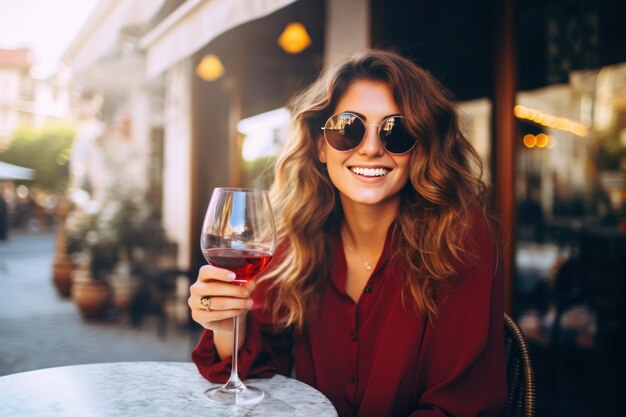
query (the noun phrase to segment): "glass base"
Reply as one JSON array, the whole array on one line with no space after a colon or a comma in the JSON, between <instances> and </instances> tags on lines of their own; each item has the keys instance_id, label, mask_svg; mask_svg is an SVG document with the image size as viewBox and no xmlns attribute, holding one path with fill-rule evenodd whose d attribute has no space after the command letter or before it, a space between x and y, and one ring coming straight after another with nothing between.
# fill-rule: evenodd
<instances>
[{"instance_id":1,"label":"glass base","mask_svg":"<svg viewBox=\"0 0 626 417\"><path fill-rule=\"evenodd\" d=\"M227 385L221 387L209 389L204 392L204 396L210 401L217 402L222 404L243 405L251 405L262 401L265 395L263 391L254 387L247 387L242 384L238 387L234 388L228 388Z\"/></svg>"}]
</instances>

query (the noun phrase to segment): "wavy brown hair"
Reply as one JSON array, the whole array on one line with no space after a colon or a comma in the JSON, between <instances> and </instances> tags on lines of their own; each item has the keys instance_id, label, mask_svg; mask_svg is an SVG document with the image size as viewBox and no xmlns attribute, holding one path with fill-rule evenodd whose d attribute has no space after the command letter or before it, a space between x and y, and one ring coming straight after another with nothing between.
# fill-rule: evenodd
<instances>
[{"instance_id":1,"label":"wavy brown hair","mask_svg":"<svg viewBox=\"0 0 626 417\"><path fill-rule=\"evenodd\" d=\"M409 181L403 190L399 213L393 231L398 253L408 266L403 285L404 301L412 301L415 308L431 316L437 313L436 295L464 257L464 239L474 212L485 212L486 188L481 179L482 169L480 158L460 131L456 108L448 91L427 72L409 60L393 52L380 50L370 50L355 55L324 71L317 81L294 98L290 104L292 112L292 134L275 166L275 178L270 194L275 210L282 257L275 260L275 265L260 281L267 281L269 305L276 323L303 328L317 303L322 289L328 279L329 233L338 230L343 220L340 199L323 165L319 162L317 145L323 124L332 114L339 100L353 82L363 79L382 81L390 87L409 130L418 142L411 155Z\"/></svg>"}]
</instances>

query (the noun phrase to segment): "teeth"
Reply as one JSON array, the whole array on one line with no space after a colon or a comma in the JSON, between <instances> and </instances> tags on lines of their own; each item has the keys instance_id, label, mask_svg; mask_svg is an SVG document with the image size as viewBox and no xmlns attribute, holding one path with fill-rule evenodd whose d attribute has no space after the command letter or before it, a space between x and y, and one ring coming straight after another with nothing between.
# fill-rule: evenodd
<instances>
[{"instance_id":1,"label":"teeth","mask_svg":"<svg viewBox=\"0 0 626 417\"><path fill-rule=\"evenodd\" d=\"M389 171L388 169L384 168L367 168L355 167L351 167L350 169L353 173L369 177L377 177L386 175Z\"/></svg>"}]
</instances>

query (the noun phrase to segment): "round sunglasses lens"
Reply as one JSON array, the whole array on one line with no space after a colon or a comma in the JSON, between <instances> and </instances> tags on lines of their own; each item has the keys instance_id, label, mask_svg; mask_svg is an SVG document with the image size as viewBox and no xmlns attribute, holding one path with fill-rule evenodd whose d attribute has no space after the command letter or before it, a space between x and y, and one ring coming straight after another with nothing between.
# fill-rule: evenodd
<instances>
[{"instance_id":1,"label":"round sunglasses lens","mask_svg":"<svg viewBox=\"0 0 626 417\"><path fill-rule=\"evenodd\" d=\"M332 116L327 122L326 121L324 132L326 139L333 148L339 151L347 151L356 148L363 138L365 131L365 127L361 120L354 115L345 113Z\"/></svg>"},{"instance_id":2,"label":"round sunglasses lens","mask_svg":"<svg viewBox=\"0 0 626 417\"><path fill-rule=\"evenodd\" d=\"M389 152L399 154L407 152L415 145L415 141L406 128L402 117L390 117L383 122L380 128L380 138L383 145Z\"/></svg>"}]
</instances>

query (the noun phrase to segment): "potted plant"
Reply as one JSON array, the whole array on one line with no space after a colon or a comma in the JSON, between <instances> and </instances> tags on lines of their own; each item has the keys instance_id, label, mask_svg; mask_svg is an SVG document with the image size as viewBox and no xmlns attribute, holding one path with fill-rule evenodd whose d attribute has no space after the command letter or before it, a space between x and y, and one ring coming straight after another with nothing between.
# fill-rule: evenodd
<instances>
[{"instance_id":1,"label":"potted plant","mask_svg":"<svg viewBox=\"0 0 626 417\"><path fill-rule=\"evenodd\" d=\"M109 276L109 281L113 289L114 301L115 306L119 313L125 313L130 308L134 296L140 289L141 283L138 277L145 267L145 262L150 260L148 254L151 247L158 246L163 240L163 234L159 219L151 205L139 197L139 193L128 193L116 192L116 199L111 200L111 204L113 215L109 217L109 229L115 233L117 244L117 264Z\"/></svg>"},{"instance_id":2,"label":"potted plant","mask_svg":"<svg viewBox=\"0 0 626 417\"><path fill-rule=\"evenodd\" d=\"M107 279L108 274L117 262L117 245L114 234L106 228L100 213L92 211L77 210L68 215L67 237L68 252L72 254L75 259L76 265L73 276L72 297L82 315L87 319L95 319L102 318L107 310L111 307L112 292Z\"/></svg>"},{"instance_id":3,"label":"potted plant","mask_svg":"<svg viewBox=\"0 0 626 417\"><path fill-rule=\"evenodd\" d=\"M58 221L56 229L56 236L55 255L52 267L52 277L53 283L59 295L64 298L68 298L71 293L71 288L73 280L72 275L75 265L68 253L67 248L67 235L65 227L65 222L69 209L69 204L65 199L61 199L58 205L56 214Z\"/></svg>"},{"instance_id":4,"label":"potted plant","mask_svg":"<svg viewBox=\"0 0 626 417\"><path fill-rule=\"evenodd\" d=\"M77 210L68 217L68 251L77 255L79 266L74 275L74 281L77 285L77 290L73 296L85 316L93 317L112 305L122 312L128 308L134 294L138 291L140 284L137 274L146 258L150 248L158 247L164 239L159 219L152 207L142 199L140 194L113 188L104 204L90 209ZM82 307L82 295L86 293L94 300L96 288L102 295L97 298L100 300L99 313L95 312L95 307L89 306L87 314ZM104 294L108 289L108 299ZM96 303L91 299L90 306Z\"/></svg>"}]
</instances>

